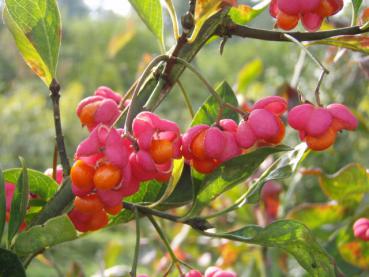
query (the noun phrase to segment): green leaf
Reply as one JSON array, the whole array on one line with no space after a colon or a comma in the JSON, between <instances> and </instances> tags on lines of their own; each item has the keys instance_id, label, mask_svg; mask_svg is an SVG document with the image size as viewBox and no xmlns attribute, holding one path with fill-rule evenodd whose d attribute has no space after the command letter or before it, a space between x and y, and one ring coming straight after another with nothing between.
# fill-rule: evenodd
<instances>
[{"instance_id":1,"label":"green leaf","mask_svg":"<svg viewBox=\"0 0 369 277\"><path fill-rule=\"evenodd\" d=\"M191 126L202 124L212 125L216 121L220 108L218 103L214 97L210 96L203 104L196 113L192 121ZM216 92L222 97L223 101L231 104L238 107L238 102L236 97L230 85L226 82L223 82L216 88ZM231 110L225 109L223 113L223 118L233 119L238 123L239 118L238 114Z\"/></svg>"},{"instance_id":2,"label":"green leaf","mask_svg":"<svg viewBox=\"0 0 369 277\"><path fill-rule=\"evenodd\" d=\"M161 203L160 207L166 208L182 206L188 204L193 198L192 182L191 175L191 168L189 165L185 164L183 169L182 174L176 187L173 193L167 198L165 202Z\"/></svg>"},{"instance_id":3,"label":"green leaf","mask_svg":"<svg viewBox=\"0 0 369 277\"><path fill-rule=\"evenodd\" d=\"M337 247L340 254L344 260L351 264L364 270L369 270L369 246L368 242L362 240L355 237L352 228L352 224L340 230L336 240Z\"/></svg>"},{"instance_id":4,"label":"green leaf","mask_svg":"<svg viewBox=\"0 0 369 277\"><path fill-rule=\"evenodd\" d=\"M3 17L6 24L13 36L17 46L25 61L35 74L39 76L44 82L49 87L56 74L56 70L61 40L61 29L60 16L56 0L5 0L5 6L3 12Z\"/></svg>"},{"instance_id":5,"label":"green leaf","mask_svg":"<svg viewBox=\"0 0 369 277\"><path fill-rule=\"evenodd\" d=\"M359 52L362 52L366 54L369 54L369 37L366 35L360 35L352 36L349 35L345 36L338 36L340 37L326 39L311 43L309 44L319 44L330 45L334 46L348 49Z\"/></svg>"},{"instance_id":6,"label":"green leaf","mask_svg":"<svg viewBox=\"0 0 369 277\"><path fill-rule=\"evenodd\" d=\"M294 256L301 266L310 274L309 276L323 277L336 276L334 262L330 256L326 252L317 242L308 228L303 224L296 221L288 220L279 220L263 228L255 225L250 225L233 232L222 234L217 234L216 237L221 237L227 239L269 247L276 247L285 251Z\"/></svg>"},{"instance_id":7,"label":"green leaf","mask_svg":"<svg viewBox=\"0 0 369 277\"><path fill-rule=\"evenodd\" d=\"M363 1L361 0L352 0L353 9L352 24L352 25L356 25L357 23L357 22L359 15L360 8L362 4Z\"/></svg>"},{"instance_id":8,"label":"green leaf","mask_svg":"<svg viewBox=\"0 0 369 277\"><path fill-rule=\"evenodd\" d=\"M251 176L253 173L259 166L269 155L284 151L288 151L290 148L283 146L278 146L273 148L267 147L258 149L250 153L243 155L237 157L225 162L218 167L215 171L210 174L206 175L202 183L192 208L186 218L190 218L199 214L203 208L209 204L213 200L223 193L231 189L235 186L241 183Z\"/></svg>"},{"instance_id":9,"label":"green leaf","mask_svg":"<svg viewBox=\"0 0 369 277\"><path fill-rule=\"evenodd\" d=\"M261 190L266 182L274 180L279 180L287 178L291 176L296 170L299 164L306 156L306 152L307 146L305 143L302 143L297 146L291 151L282 156L265 171L251 186L247 192L244 197L243 204L237 205L240 207L247 203L257 203L260 199Z\"/></svg>"},{"instance_id":10,"label":"green leaf","mask_svg":"<svg viewBox=\"0 0 369 277\"><path fill-rule=\"evenodd\" d=\"M151 208L155 207L162 203L172 194L180 180L184 166L184 157L180 159L174 160L173 164L173 168L171 177L168 183L165 191L158 201L148 206Z\"/></svg>"},{"instance_id":11,"label":"green leaf","mask_svg":"<svg viewBox=\"0 0 369 277\"><path fill-rule=\"evenodd\" d=\"M162 8L160 0L129 0L129 1L136 11L142 20L153 34L155 35L162 45L164 45L163 30L163 21Z\"/></svg>"},{"instance_id":12,"label":"green leaf","mask_svg":"<svg viewBox=\"0 0 369 277\"><path fill-rule=\"evenodd\" d=\"M152 203L157 200L162 195L163 185L156 181L149 181L141 184L138 192L131 196L124 199L125 202L134 203L141 203L139 204ZM135 218L134 212L124 209L121 213L112 219L111 224L118 224L127 222Z\"/></svg>"},{"instance_id":13,"label":"green leaf","mask_svg":"<svg viewBox=\"0 0 369 277\"><path fill-rule=\"evenodd\" d=\"M192 32L191 38L189 39L189 43L192 43L198 36L202 27L210 17L211 17L221 10L222 6L222 0L197 0L196 2L194 18L195 22L194 30Z\"/></svg>"},{"instance_id":14,"label":"green leaf","mask_svg":"<svg viewBox=\"0 0 369 277\"><path fill-rule=\"evenodd\" d=\"M28 230L19 234L15 241L14 246L14 251L20 256L25 256L29 254L36 253L47 247L53 246L64 242L73 240L78 237L73 224L70 220L67 215L63 215L51 219L44 224L39 226L35 226Z\"/></svg>"},{"instance_id":15,"label":"green leaf","mask_svg":"<svg viewBox=\"0 0 369 277\"><path fill-rule=\"evenodd\" d=\"M233 22L237 24L243 25L251 21L256 17L262 13L268 6L269 2L265 1L263 2L265 3L260 3L263 5L258 5L254 7L251 7L247 5L242 5L242 4L231 8L228 14Z\"/></svg>"},{"instance_id":16,"label":"green leaf","mask_svg":"<svg viewBox=\"0 0 369 277\"><path fill-rule=\"evenodd\" d=\"M303 222L306 225L311 229L316 229L326 224L332 224L337 223L344 219L346 211L347 210L343 207L334 203L315 203L313 204L303 204L291 210L287 216L288 218Z\"/></svg>"},{"instance_id":17,"label":"green leaf","mask_svg":"<svg viewBox=\"0 0 369 277\"><path fill-rule=\"evenodd\" d=\"M237 91L240 92L244 91L250 83L261 75L263 71L263 63L261 59L254 59L254 60L248 63L243 67L239 73L238 78L238 86Z\"/></svg>"},{"instance_id":18,"label":"green leaf","mask_svg":"<svg viewBox=\"0 0 369 277\"><path fill-rule=\"evenodd\" d=\"M6 219L6 199L5 182L2 170L0 167L0 244L1 244L3 232L4 232L5 225Z\"/></svg>"},{"instance_id":19,"label":"green leaf","mask_svg":"<svg viewBox=\"0 0 369 277\"><path fill-rule=\"evenodd\" d=\"M0 248L0 276L19 277L26 277L25 269L24 268L22 264L16 254L12 252L5 249Z\"/></svg>"},{"instance_id":20,"label":"green leaf","mask_svg":"<svg viewBox=\"0 0 369 277\"><path fill-rule=\"evenodd\" d=\"M36 195L42 199L47 200L51 198L55 194L58 189L59 185L53 179L41 172L27 168L27 172L29 179L30 192ZM9 169L4 171L4 175L5 181L15 184L17 181L18 177L23 170L19 168L15 168L13 169Z\"/></svg>"},{"instance_id":21,"label":"green leaf","mask_svg":"<svg viewBox=\"0 0 369 277\"><path fill-rule=\"evenodd\" d=\"M8 244L10 245L13 237L15 236L23 222L27 211L29 198L29 190L28 173L24 163L24 159L20 158L22 165L23 169L19 175L16 188L14 192L13 199L11 204L10 217L8 228Z\"/></svg>"},{"instance_id":22,"label":"green leaf","mask_svg":"<svg viewBox=\"0 0 369 277\"><path fill-rule=\"evenodd\" d=\"M323 173L319 176L320 185L322 190L329 198L337 201L344 206L350 206L350 207L358 205L364 197L365 193L369 192L369 176L366 170L362 165L358 164L349 164L333 175L327 175Z\"/></svg>"}]
</instances>

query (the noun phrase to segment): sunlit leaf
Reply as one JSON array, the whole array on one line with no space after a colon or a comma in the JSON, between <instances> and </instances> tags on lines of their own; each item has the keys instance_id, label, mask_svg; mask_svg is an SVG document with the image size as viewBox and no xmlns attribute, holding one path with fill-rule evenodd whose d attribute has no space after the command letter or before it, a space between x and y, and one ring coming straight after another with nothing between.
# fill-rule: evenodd
<instances>
[{"instance_id":1,"label":"sunlit leaf","mask_svg":"<svg viewBox=\"0 0 369 277\"><path fill-rule=\"evenodd\" d=\"M253 244L261 245L267 247L277 247L293 255L300 264L311 276L332 277L336 276L334 262L330 256L326 252L317 242L308 228L303 224L296 221L288 220L279 220L263 228L255 225L250 225L230 233L220 234L218 236L228 239Z\"/></svg>"},{"instance_id":2,"label":"sunlit leaf","mask_svg":"<svg viewBox=\"0 0 369 277\"><path fill-rule=\"evenodd\" d=\"M42 199L47 200L51 198L56 192L58 188L58 184L53 179L41 172L31 169L27 169L29 181L30 192L36 195ZM17 168L12 169L4 170L4 177L7 182L15 184L22 170L23 169Z\"/></svg>"},{"instance_id":3,"label":"sunlit leaf","mask_svg":"<svg viewBox=\"0 0 369 277\"><path fill-rule=\"evenodd\" d=\"M36 253L41 250L45 248L59 244L63 242L69 241L77 238L77 234L75 228L73 224L70 220L67 215L63 215L51 219L44 224L39 226L32 227L32 228L19 234L15 241L14 246L14 251L20 256L24 256L29 254Z\"/></svg>"},{"instance_id":4,"label":"sunlit leaf","mask_svg":"<svg viewBox=\"0 0 369 277\"><path fill-rule=\"evenodd\" d=\"M166 207L164 208L182 206L189 203L193 198L192 184L191 173L191 168L189 165L185 164L183 169L182 174L174 191L163 203L161 203L160 207Z\"/></svg>"},{"instance_id":5,"label":"sunlit leaf","mask_svg":"<svg viewBox=\"0 0 369 277\"><path fill-rule=\"evenodd\" d=\"M351 206L359 204L363 198L365 193L369 192L369 176L366 170L362 165L358 164L349 164L336 173L332 175L328 175L321 173L319 177L320 185L324 193L331 199L337 201L343 205L347 206Z\"/></svg>"},{"instance_id":6,"label":"sunlit leaf","mask_svg":"<svg viewBox=\"0 0 369 277\"><path fill-rule=\"evenodd\" d=\"M0 244L2 240L2 237L5 225L6 217L6 200L5 181L3 175L2 169L0 167Z\"/></svg>"},{"instance_id":7,"label":"sunlit leaf","mask_svg":"<svg viewBox=\"0 0 369 277\"><path fill-rule=\"evenodd\" d=\"M357 21L359 14L360 8L362 4L363 0L350 0L352 1L353 9L353 16L352 23L354 26L357 22Z\"/></svg>"},{"instance_id":8,"label":"sunlit leaf","mask_svg":"<svg viewBox=\"0 0 369 277\"><path fill-rule=\"evenodd\" d=\"M109 58L113 58L130 42L133 38L135 34L136 33L134 29L131 28L130 30L120 33L117 35L112 37L109 43L107 50L108 56Z\"/></svg>"},{"instance_id":9,"label":"sunlit leaf","mask_svg":"<svg viewBox=\"0 0 369 277\"><path fill-rule=\"evenodd\" d=\"M369 246L368 242L363 241L354 237L352 227L351 225L346 228L341 229L338 236L336 241L339 252L343 259L349 263L358 267L364 270L369 270Z\"/></svg>"},{"instance_id":10,"label":"sunlit leaf","mask_svg":"<svg viewBox=\"0 0 369 277\"><path fill-rule=\"evenodd\" d=\"M56 0L5 0L5 5L3 13L3 17L6 24L13 36L17 46L25 61L32 70L36 74L49 86L56 73L56 69L61 39L61 27L59 11Z\"/></svg>"},{"instance_id":11,"label":"sunlit leaf","mask_svg":"<svg viewBox=\"0 0 369 277\"><path fill-rule=\"evenodd\" d=\"M24 268L21 262L16 254L8 250L0 248L0 276L3 276L26 277L25 269Z\"/></svg>"},{"instance_id":12,"label":"sunlit leaf","mask_svg":"<svg viewBox=\"0 0 369 277\"><path fill-rule=\"evenodd\" d=\"M21 159L22 166L22 170L19 175L17 182L16 188L13 195L13 199L11 204L10 217L8 228L8 240L9 246L14 236L15 236L23 222L27 211L29 198L29 188L28 173L24 163L24 159Z\"/></svg>"},{"instance_id":13,"label":"sunlit leaf","mask_svg":"<svg viewBox=\"0 0 369 277\"><path fill-rule=\"evenodd\" d=\"M165 191L159 200L154 203L150 205L150 207L154 207L160 204L166 200L173 192L175 190L178 183L182 175L182 173L184 166L184 158L180 159L178 159L174 160L173 168L171 177L168 183Z\"/></svg>"},{"instance_id":14,"label":"sunlit leaf","mask_svg":"<svg viewBox=\"0 0 369 277\"><path fill-rule=\"evenodd\" d=\"M362 52L366 54L369 54L369 37L366 35L358 35L354 36L340 36L335 38L331 38L317 41L311 44L322 44L345 48L355 51Z\"/></svg>"},{"instance_id":15,"label":"sunlit leaf","mask_svg":"<svg viewBox=\"0 0 369 277\"><path fill-rule=\"evenodd\" d=\"M311 229L319 228L323 225L337 223L344 219L346 210L345 208L341 206L334 203L325 203L319 204L313 203L315 204L303 204L291 210L287 216L289 218L303 222L306 225Z\"/></svg>"},{"instance_id":16,"label":"sunlit leaf","mask_svg":"<svg viewBox=\"0 0 369 277\"><path fill-rule=\"evenodd\" d=\"M196 113L192 121L191 126L202 124L212 125L217 119L220 108L219 104L213 96L210 96L199 109ZM222 82L216 89L218 93L223 100L223 101L231 104L238 107L238 102L236 97L230 85L226 82ZM224 119L225 118L232 119L238 122L239 118L238 114L231 110L225 109L222 115Z\"/></svg>"},{"instance_id":17,"label":"sunlit leaf","mask_svg":"<svg viewBox=\"0 0 369 277\"><path fill-rule=\"evenodd\" d=\"M190 39L189 40L190 42L194 41L197 37L202 27L207 20L215 14L221 10L223 4L229 1L219 0L198 0L196 2L194 18L195 20L195 26Z\"/></svg>"},{"instance_id":18,"label":"sunlit leaf","mask_svg":"<svg viewBox=\"0 0 369 277\"><path fill-rule=\"evenodd\" d=\"M129 0L129 1L136 11L142 20L153 34L155 35L162 45L164 45L163 28L163 21L162 8L160 0Z\"/></svg>"},{"instance_id":19,"label":"sunlit leaf","mask_svg":"<svg viewBox=\"0 0 369 277\"><path fill-rule=\"evenodd\" d=\"M269 155L284 151L288 151L290 148L283 146L278 146L273 148L261 148L247 154L239 156L223 163L213 172L205 176L198 193L197 193L195 201L190 212L186 217L191 217L199 214L203 208L209 204L213 200L223 193L231 189L235 186L241 183L251 176L253 173L259 166Z\"/></svg>"},{"instance_id":20,"label":"sunlit leaf","mask_svg":"<svg viewBox=\"0 0 369 277\"><path fill-rule=\"evenodd\" d=\"M237 6L231 8L229 12L229 15L233 22L237 24L243 25L251 21L256 17L262 13L268 6L268 5L269 4L264 1L263 5L254 7L249 7L251 6L241 4Z\"/></svg>"},{"instance_id":21,"label":"sunlit leaf","mask_svg":"<svg viewBox=\"0 0 369 277\"><path fill-rule=\"evenodd\" d=\"M241 92L245 90L249 84L261 75L263 71L263 63L261 59L255 59L244 66L239 73L238 78L238 87L236 91Z\"/></svg>"}]
</instances>

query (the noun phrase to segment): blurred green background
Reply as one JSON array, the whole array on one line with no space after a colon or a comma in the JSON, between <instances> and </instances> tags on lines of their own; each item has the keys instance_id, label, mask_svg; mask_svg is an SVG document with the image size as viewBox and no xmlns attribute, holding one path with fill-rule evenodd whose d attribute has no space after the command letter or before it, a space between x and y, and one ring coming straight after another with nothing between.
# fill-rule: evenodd
<instances>
[{"instance_id":1,"label":"blurred green background","mask_svg":"<svg viewBox=\"0 0 369 277\"><path fill-rule=\"evenodd\" d=\"M87 135L87 131L82 129L75 113L75 107L82 98L91 95L98 86L105 85L123 93L127 90L150 59L159 53L158 44L133 11L126 9L128 1L107 0L103 1L59 0L63 25L63 39L58 68L58 78L62 88L62 119L69 156L73 158L73 152L80 141ZM6 27L0 24L0 163L4 169L18 166L18 156L24 156L28 167L42 171L51 166L54 147L54 136L51 105L46 88L24 64ZM219 41L212 42L199 53L194 63L213 85L225 80L235 88L241 101L250 103L264 96L277 94L285 95L284 85L292 81L300 51L296 45L285 43L274 43L252 40L233 39L226 44L224 55L219 56ZM327 104L335 101L346 103L359 116L361 124L358 132L341 134L336 145L324 153L314 153L303 163L304 167L318 167L331 174L350 162L359 162L369 168L368 150L369 86L367 77L361 67L362 54L345 52L338 62L331 61L337 50L324 46L312 46L311 50L327 65L331 72L322 85L322 103ZM81 267L87 276L113 266L130 267L134 246L134 226L117 226L85 237L77 241L60 245L45 253L44 258L36 259L28 269L29 276L65 276L78 276L76 268ZM209 264L217 263L225 250L221 241L210 242L192 235L192 231L183 247L190 262L205 267ZM156 271L164 252L150 228L145 226L140 270L155 276L161 276ZM184 131L191 120L178 89L174 90L157 112L179 123ZM256 269L261 262L257 254L250 258L255 248L227 243L228 253L237 253L236 271L245 272L243 276L259 276ZM305 97L313 102L314 92L320 72L316 65L307 58L297 85ZM289 207L304 201L316 202L326 199L317 187L316 178L303 178ZM190 73L186 72L181 79L195 107L199 107L208 95L205 87ZM272 29L274 21L265 13L252 23L258 27ZM171 32L170 21L165 11L165 29L167 49L174 44ZM240 221L236 225L253 221L250 217L252 208L248 207L242 212ZM179 16L186 11L188 1L174 0ZM289 130L285 143L292 146L298 143L297 136ZM290 276L302 276L303 272L292 260ZM172 237L181 230L181 226L166 229ZM109 6L118 7L117 2L122 2L118 13L102 8ZM229 200L237 196L238 190L228 193ZM343 16L340 20L346 24L350 19ZM349 15L349 8L344 13Z\"/></svg>"}]
</instances>

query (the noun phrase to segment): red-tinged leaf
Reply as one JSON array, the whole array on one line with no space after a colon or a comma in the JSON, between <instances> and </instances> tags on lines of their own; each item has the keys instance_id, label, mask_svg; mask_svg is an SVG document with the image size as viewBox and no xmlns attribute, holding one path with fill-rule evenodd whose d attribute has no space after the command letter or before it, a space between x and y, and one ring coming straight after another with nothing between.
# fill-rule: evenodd
<instances>
[{"instance_id":1,"label":"red-tinged leaf","mask_svg":"<svg viewBox=\"0 0 369 277\"><path fill-rule=\"evenodd\" d=\"M343 258L347 262L360 268L364 270L369 270L369 243L365 241L355 238L352 230L352 226L351 225L346 228L343 228L339 233L337 240L337 247L340 254Z\"/></svg>"},{"instance_id":2,"label":"red-tinged leaf","mask_svg":"<svg viewBox=\"0 0 369 277\"><path fill-rule=\"evenodd\" d=\"M344 218L346 209L338 204L328 203L319 203L317 204L303 204L291 210L287 217L293 219L303 222L306 225L311 229L315 229L321 227L322 225L336 223L340 221Z\"/></svg>"},{"instance_id":3,"label":"red-tinged leaf","mask_svg":"<svg viewBox=\"0 0 369 277\"><path fill-rule=\"evenodd\" d=\"M193 42L196 38L205 22L211 17L215 14L222 10L223 7L227 6L231 6L236 4L236 1L232 0L198 0L196 2L194 18L195 20L195 26L191 37L188 42Z\"/></svg>"},{"instance_id":4,"label":"red-tinged leaf","mask_svg":"<svg viewBox=\"0 0 369 277\"><path fill-rule=\"evenodd\" d=\"M332 175L327 175L321 172L319 177L320 185L324 193L331 199L338 201L341 205L346 206L352 207L358 205L362 200L365 194L365 193L369 192L369 176L366 169L362 165L358 164L349 164L336 173Z\"/></svg>"},{"instance_id":5,"label":"red-tinged leaf","mask_svg":"<svg viewBox=\"0 0 369 277\"><path fill-rule=\"evenodd\" d=\"M48 87L51 83L52 79L55 78L61 40L61 27L60 16L58 8L57 1L53 0L6 0L3 12L3 19L13 36L17 46L25 61L35 74L40 77Z\"/></svg>"},{"instance_id":6,"label":"red-tinged leaf","mask_svg":"<svg viewBox=\"0 0 369 277\"><path fill-rule=\"evenodd\" d=\"M355 36L343 36L321 40L317 42L311 43L314 44L321 44L330 45L343 48L349 49L353 51L363 52L364 53L369 54L369 36L365 35L359 35Z\"/></svg>"},{"instance_id":7,"label":"red-tinged leaf","mask_svg":"<svg viewBox=\"0 0 369 277\"><path fill-rule=\"evenodd\" d=\"M251 7L247 5L237 5L239 6L232 7L229 12L229 16L230 16L233 22L238 24L243 25L251 21L252 20L264 11L267 6L268 5L264 5L260 7Z\"/></svg>"}]
</instances>

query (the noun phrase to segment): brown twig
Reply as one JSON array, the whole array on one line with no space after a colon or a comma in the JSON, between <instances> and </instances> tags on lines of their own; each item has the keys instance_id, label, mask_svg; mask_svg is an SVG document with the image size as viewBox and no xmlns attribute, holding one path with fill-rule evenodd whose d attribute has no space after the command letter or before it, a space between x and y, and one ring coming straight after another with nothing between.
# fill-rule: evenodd
<instances>
[{"instance_id":1,"label":"brown twig","mask_svg":"<svg viewBox=\"0 0 369 277\"><path fill-rule=\"evenodd\" d=\"M287 32L273 31L261 29L257 29L232 23L228 23L219 27L216 33L222 37L227 36L236 36L246 38L250 38L262 40L273 41L287 42L291 41L285 36L287 34L295 39L299 41L314 41L345 35L354 35L361 34L369 32L369 30L362 29L360 26L349 27L345 28L341 28L327 31L313 32Z\"/></svg>"},{"instance_id":2,"label":"brown twig","mask_svg":"<svg viewBox=\"0 0 369 277\"><path fill-rule=\"evenodd\" d=\"M63 174L64 176L68 176L70 171L70 165L66 150L63 133L61 121L60 108L59 102L60 98L60 86L58 82L54 79L53 79L51 84L49 88L50 92L50 96L53 104L53 112L54 122L56 137L56 142L61 162L63 169Z\"/></svg>"}]
</instances>

